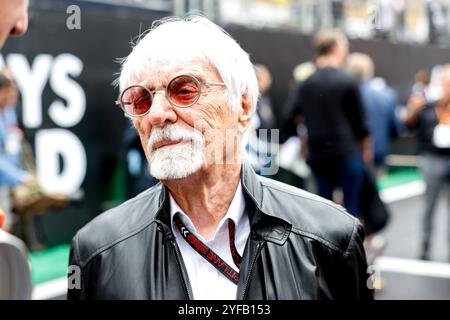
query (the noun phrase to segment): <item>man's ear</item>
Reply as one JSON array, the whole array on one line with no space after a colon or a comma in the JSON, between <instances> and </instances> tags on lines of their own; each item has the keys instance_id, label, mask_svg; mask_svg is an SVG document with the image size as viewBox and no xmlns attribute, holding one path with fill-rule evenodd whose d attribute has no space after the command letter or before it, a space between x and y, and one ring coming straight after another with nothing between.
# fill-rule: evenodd
<instances>
[{"instance_id":1,"label":"man's ear","mask_svg":"<svg viewBox=\"0 0 450 320\"><path fill-rule=\"evenodd\" d=\"M250 125L253 114L255 110L255 106L250 100L248 94L244 94L242 97L241 104L241 109L239 112L238 124L239 132L242 132L241 133L245 132Z\"/></svg>"}]
</instances>

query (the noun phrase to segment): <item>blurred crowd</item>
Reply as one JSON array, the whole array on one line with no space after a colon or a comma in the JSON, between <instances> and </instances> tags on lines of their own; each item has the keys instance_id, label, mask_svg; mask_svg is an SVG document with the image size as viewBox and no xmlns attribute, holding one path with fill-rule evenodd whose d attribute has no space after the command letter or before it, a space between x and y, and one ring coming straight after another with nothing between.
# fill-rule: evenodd
<instances>
[{"instance_id":1,"label":"blurred crowd","mask_svg":"<svg viewBox=\"0 0 450 320\"><path fill-rule=\"evenodd\" d=\"M286 100L283 113L285 117L277 128L287 131L286 135L292 137L278 148L283 151L286 146L295 147L297 160L286 163L283 158L286 153L278 153L280 168L296 174L301 186L326 198L342 204L353 215L359 218L366 225L366 247L370 261L382 252L385 242L377 233L385 227L389 219L388 209L379 199L376 182L388 173L389 167L386 160L394 140L401 136L414 135L421 156L420 169L426 183L425 202L422 225L420 258L429 261L434 211L440 195L446 191L445 185L450 179L450 65L437 66L431 71L418 69L407 104L402 106L395 90L382 77L376 77L375 65L370 55L356 52L350 53L347 37L340 30L321 31L314 39L315 60L300 63L292 72L297 85ZM292 180L287 180L278 174L279 179L292 185ZM311 172L312 183L306 183ZM295 169L303 166L310 170Z\"/></svg>"},{"instance_id":2,"label":"blurred crowd","mask_svg":"<svg viewBox=\"0 0 450 320\"><path fill-rule=\"evenodd\" d=\"M409 1L403 0L389 0L363 1L359 3L353 3L342 0L333 0L329 2L330 20L330 26L346 31L349 34L356 36L364 36L367 31L358 30L361 25L355 22L361 14L360 11L367 11L367 15L361 19L370 22L371 26L369 33L371 37L388 40L394 42L406 42L410 41L414 42L425 41L429 43L448 45L449 26L448 22L449 12L449 1L441 0ZM322 3L315 1L313 10L314 14L314 27L315 31L322 30L326 22L324 18ZM364 6L367 10L361 10Z\"/></svg>"}]
</instances>

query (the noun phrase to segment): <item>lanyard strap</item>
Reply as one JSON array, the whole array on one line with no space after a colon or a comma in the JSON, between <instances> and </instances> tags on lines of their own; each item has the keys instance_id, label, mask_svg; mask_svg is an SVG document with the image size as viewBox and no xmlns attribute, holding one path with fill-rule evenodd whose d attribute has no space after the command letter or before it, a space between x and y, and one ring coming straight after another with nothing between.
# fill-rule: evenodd
<instances>
[{"instance_id":1,"label":"lanyard strap","mask_svg":"<svg viewBox=\"0 0 450 320\"><path fill-rule=\"evenodd\" d=\"M233 269L230 265L211 249L207 246L193 234L189 231L179 216L178 212L174 217L174 221L180 233L186 242L199 254L206 260L210 263L220 272L228 279L237 285L239 278L239 272ZM234 222L230 219L228 224L229 228L230 248L233 259L237 267L240 268L240 263L242 258L237 251L234 238L235 234L235 227Z\"/></svg>"},{"instance_id":2,"label":"lanyard strap","mask_svg":"<svg viewBox=\"0 0 450 320\"><path fill-rule=\"evenodd\" d=\"M233 221L234 220L229 219L228 226L229 233L229 237L230 249L233 260L236 266L240 269L240 266L242 258L239 254L235 246L235 225Z\"/></svg>"}]
</instances>

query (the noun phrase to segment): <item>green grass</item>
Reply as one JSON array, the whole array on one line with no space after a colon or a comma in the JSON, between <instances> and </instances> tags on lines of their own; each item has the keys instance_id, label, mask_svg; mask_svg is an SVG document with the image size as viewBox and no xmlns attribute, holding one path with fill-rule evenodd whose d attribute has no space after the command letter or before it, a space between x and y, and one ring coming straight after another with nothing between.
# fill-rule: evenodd
<instances>
[{"instance_id":1,"label":"green grass","mask_svg":"<svg viewBox=\"0 0 450 320\"><path fill-rule=\"evenodd\" d=\"M69 257L70 245L61 245L39 252L31 253L29 257L32 267L32 280L34 284L40 284L48 281L67 276L67 272Z\"/></svg>"},{"instance_id":2,"label":"green grass","mask_svg":"<svg viewBox=\"0 0 450 320\"><path fill-rule=\"evenodd\" d=\"M419 171L415 168L404 168L392 170L389 174L382 177L378 182L378 190L382 190L394 187L408 183L423 180L423 177Z\"/></svg>"}]
</instances>

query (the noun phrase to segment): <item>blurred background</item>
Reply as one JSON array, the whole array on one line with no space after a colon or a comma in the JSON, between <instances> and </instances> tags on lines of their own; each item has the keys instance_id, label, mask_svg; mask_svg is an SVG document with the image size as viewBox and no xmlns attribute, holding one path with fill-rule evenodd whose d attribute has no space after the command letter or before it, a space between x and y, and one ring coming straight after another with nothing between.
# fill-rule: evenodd
<instances>
[{"instance_id":1,"label":"blurred background","mask_svg":"<svg viewBox=\"0 0 450 320\"><path fill-rule=\"evenodd\" d=\"M23 240L28 248L34 299L61 299L65 297L67 268L70 241L78 229L102 212L122 202L156 182L148 174L138 138L120 109L114 104L119 92L112 84L121 69L117 59L127 56L140 33L148 29L155 20L172 15L182 16L189 12L200 12L223 27L250 55L252 62L264 66L270 75L260 107L258 128L279 130L277 141L263 141L278 145L277 172L272 178L315 192L315 186L310 171L302 153L301 142L302 127L290 128L292 112L289 101L298 84L314 72L312 38L320 30L338 28L349 37L350 51L370 55L375 67L374 79L395 91L396 101L394 110L398 125L396 134L390 136L386 165L376 176L376 188L389 213L389 220L378 233L372 250L378 250L368 271L373 277L378 299L450 299L450 190L447 183L435 201L431 246L427 258L421 254L426 185L420 169L421 155L414 132L402 125L407 113L411 95L419 90L431 101L439 99L442 95L440 82L443 66L450 62L450 0L229 0L225 1L213 0L30 0L28 32L21 38L9 40L0 55L0 66L9 68L19 93L16 112L23 157L23 167L36 178L31 185L8 188L14 197L5 229ZM257 169L259 160L250 143L248 150Z\"/></svg>"}]
</instances>

